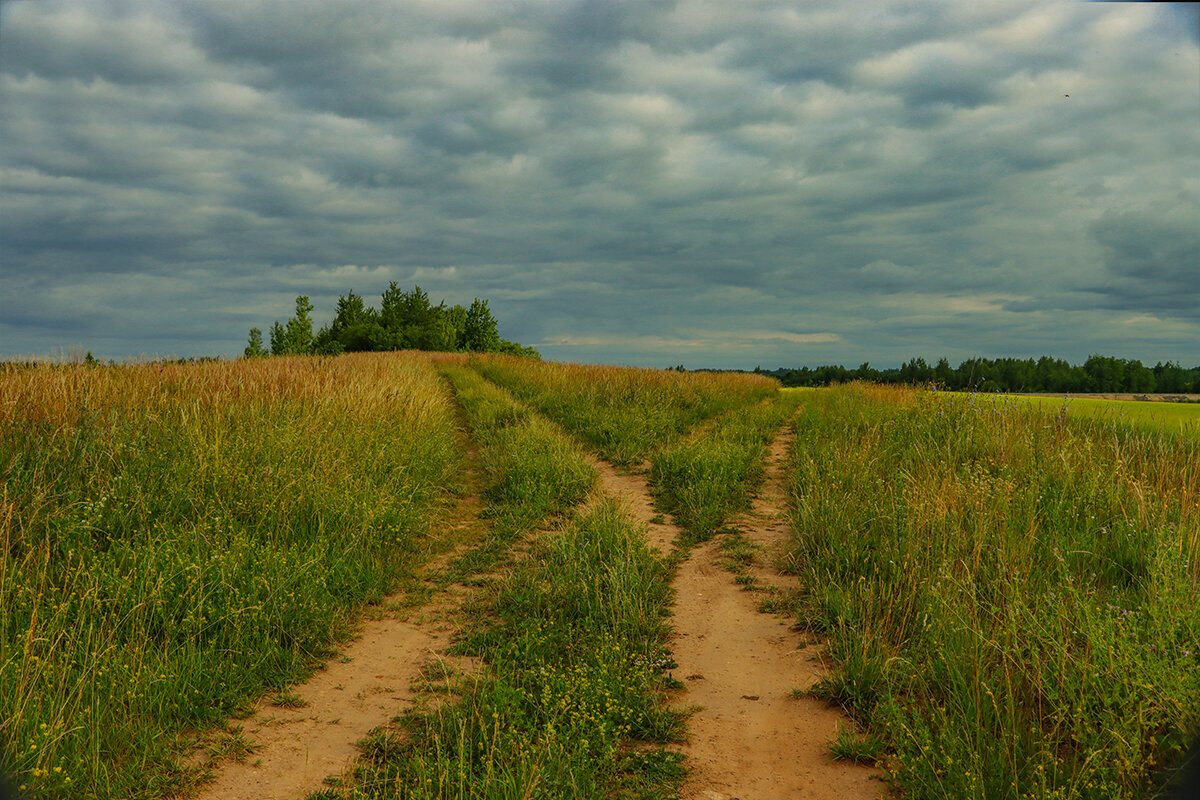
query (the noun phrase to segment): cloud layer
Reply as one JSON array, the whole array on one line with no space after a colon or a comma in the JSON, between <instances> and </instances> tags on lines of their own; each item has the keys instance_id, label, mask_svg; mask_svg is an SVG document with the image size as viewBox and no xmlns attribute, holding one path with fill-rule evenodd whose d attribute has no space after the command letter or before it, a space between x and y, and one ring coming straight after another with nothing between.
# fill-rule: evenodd
<instances>
[{"instance_id":1,"label":"cloud layer","mask_svg":"<svg viewBox=\"0 0 1200 800\"><path fill-rule=\"evenodd\" d=\"M540 347L548 358L657 365L763 366L872 361L884 365L915 355L1058 355L1078 360L1093 352L1200 363L1200 64L1195 7L1139 4L999 2L964 3L590 2L208 0L201 2L16 0L0 9L0 355L47 352L77 344L111 357L151 353L189 355L238 351L249 328L287 315L296 294L310 294L320 313L349 288L371 297L395 280L456 304L488 296L507 336Z\"/></svg>"}]
</instances>

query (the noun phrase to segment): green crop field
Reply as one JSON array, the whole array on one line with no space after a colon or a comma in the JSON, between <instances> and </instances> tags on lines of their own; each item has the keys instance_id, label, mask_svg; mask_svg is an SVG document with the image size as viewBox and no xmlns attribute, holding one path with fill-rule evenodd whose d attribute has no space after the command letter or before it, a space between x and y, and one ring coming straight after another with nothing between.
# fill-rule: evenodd
<instances>
[{"instance_id":1,"label":"green crop field","mask_svg":"<svg viewBox=\"0 0 1200 800\"><path fill-rule=\"evenodd\" d=\"M965 395L857 384L831 389L782 390L768 378L546 363L513 357L402 353L256 359L188 365L0 367L0 745L18 786L32 798L156 798L194 797L223 759L254 755L236 727L254 699L300 685L388 595L397 607L425 602L411 587L418 573L478 590L459 610L450 650L484 664L476 676L443 676L443 688L362 741L359 761L311 798L675 797L687 775L688 710L673 703L683 685L671 676L672 576L694 543L729 534L725 525L758 491L770 439L790 425L796 436L782 473L789 567L801 587L770 606L826 644L830 671L811 693L839 707L852 722L832 752L872 761L898 798L1141 798L1170 777L1200 719L1200 436L1193 435L1200 407ZM660 511L683 527L673 553L658 553L616 500L597 494L597 457L649 479ZM483 537L462 544L453 537L470 497Z\"/></svg>"},{"instance_id":2,"label":"green crop field","mask_svg":"<svg viewBox=\"0 0 1200 800\"><path fill-rule=\"evenodd\" d=\"M1200 437L1200 403L1190 403L1155 401L1117 400L1066 396L1061 398L1017 395L997 395L992 397L1001 402L1022 402L1034 407L1075 416L1095 418L1116 426L1135 426L1147 429Z\"/></svg>"}]
</instances>

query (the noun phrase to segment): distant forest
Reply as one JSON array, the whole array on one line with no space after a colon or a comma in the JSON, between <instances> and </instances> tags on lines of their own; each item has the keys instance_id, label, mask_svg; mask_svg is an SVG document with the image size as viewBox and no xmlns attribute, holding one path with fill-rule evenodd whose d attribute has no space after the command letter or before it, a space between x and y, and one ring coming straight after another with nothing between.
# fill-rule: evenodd
<instances>
[{"instance_id":1,"label":"distant forest","mask_svg":"<svg viewBox=\"0 0 1200 800\"><path fill-rule=\"evenodd\" d=\"M944 357L931 366L922 358L914 358L898 368L878 370L865 363L856 368L833 365L796 369L782 368L771 371L754 370L778 378L784 386L821 386L857 380L885 383L919 385L934 384L948 390L974 390L988 392L1102 393L1162 393L1171 394L1200 393L1200 366L1185 368L1174 362L1158 363L1149 368L1137 360L1092 355L1081 365L1071 365L1067 361L1046 356L1036 359L999 358L995 359L974 358L964 361L954 369Z\"/></svg>"},{"instance_id":2,"label":"distant forest","mask_svg":"<svg viewBox=\"0 0 1200 800\"><path fill-rule=\"evenodd\" d=\"M307 296L296 297L296 314L284 322L275 321L269 329L269 343L264 343L262 329L255 327L250 329L245 356L313 354L335 355L344 352L364 351L417 350L456 352L494 352L539 358L539 351L499 337L495 319L486 300L476 298L469 307L432 304L427 293L416 286L410 291L403 291L393 281L382 295L380 308L376 310L352 291L338 299L333 320L314 334L312 318L313 306Z\"/></svg>"}]
</instances>

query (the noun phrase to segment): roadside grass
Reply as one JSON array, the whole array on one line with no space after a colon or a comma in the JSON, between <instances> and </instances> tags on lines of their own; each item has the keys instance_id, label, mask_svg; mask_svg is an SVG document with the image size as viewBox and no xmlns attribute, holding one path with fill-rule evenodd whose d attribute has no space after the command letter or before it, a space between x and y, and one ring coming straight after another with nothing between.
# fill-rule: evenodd
<instances>
[{"instance_id":1,"label":"roadside grass","mask_svg":"<svg viewBox=\"0 0 1200 800\"><path fill-rule=\"evenodd\" d=\"M748 508L753 488L761 480L765 448L782 425L796 412L801 397L794 393L787 393L765 401L733 410L717 418L712 428L697 438L684 440L651 456L650 480L655 487L659 502L673 514L692 542L709 540L731 514Z\"/></svg>"},{"instance_id":2,"label":"roadside grass","mask_svg":"<svg viewBox=\"0 0 1200 800\"><path fill-rule=\"evenodd\" d=\"M588 514L535 538L529 552L469 614L470 623L454 651L482 657L489 669L449 701L408 715L372 736L349 787L324 790L320 797L385 798L666 797L683 776L678 756L660 746L681 736L682 717L664 703L665 671L673 666L663 645L669 588L667 567L650 552L643 536L611 501L600 502ZM506 392L466 369L442 367L453 385L482 452L492 519L515 535L532 533L548 516L567 513L581 499L579 475L589 475L584 492L595 476L576 444L553 426L515 403ZM522 476L537 478L531 494Z\"/></svg>"},{"instance_id":3,"label":"roadside grass","mask_svg":"<svg viewBox=\"0 0 1200 800\"><path fill-rule=\"evenodd\" d=\"M357 608L380 598L424 557L425 537L459 463L447 390L425 361L404 355L283 358L189 365L0 367L0 734L19 784L34 796L52 798L149 798L177 792L197 780L199 771L176 760L202 732L213 730L264 692L282 692L347 634Z\"/></svg>"},{"instance_id":4,"label":"roadside grass","mask_svg":"<svg viewBox=\"0 0 1200 800\"><path fill-rule=\"evenodd\" d=\"M902 796L910 798L1142 798L1171 774L1200 715L1200 442L990 399L853 384L808 396L804 412L797 417L792 555L807 588L800 601L800 622L826 635L834 672L812 692L846 708L867 733L834 743L844 758L863 751L856 741L886 742L881 762Z\"/></svg>"},{"instance_id":5,"label":"roadside grass","mask_svg":"<svg viewBox=\"0 0 1200 800\"><path fill-rule=\"evenodd\" d=\"M733 373L683 373L675 371L552 363L502 356L485 356L472 359L471 366L490 380L501 385L588 443L604 458L618 465L638 464L697 424L722 412L776 395L779 383L761 375Z\"/></svg>"}]
</instances>

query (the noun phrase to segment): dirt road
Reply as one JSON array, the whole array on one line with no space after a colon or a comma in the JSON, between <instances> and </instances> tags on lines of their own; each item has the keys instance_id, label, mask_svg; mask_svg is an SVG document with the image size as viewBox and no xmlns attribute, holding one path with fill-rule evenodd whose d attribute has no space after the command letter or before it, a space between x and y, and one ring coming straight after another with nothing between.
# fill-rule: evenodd
<instances>
[{"instance_id":1,"label":"dirt road","mask_svg":"<svg viewBox=\"0 0 1200 800\"><path fill-rule=\"evenodd\" d=\"M689 742L683 749L690 770L684 800L786 800L794 797L818 800L856 800L882 797L883 787L873 769L832 760L826 743L847 720L818 700L793 697L794 690L810 688L822 675L817 646L782 619L758 612L755 594L743 590L721 565L720 537L695 548L680 566L674 582L676 597L672 620L674 657L679 666L675 675L687 685L679 705L702 707L689 719ZM795 581L772 566L786 536L783 468L791 436L783 435L771 447L764 484L749 513L731 521L762 550L750 570L760 582L786 585ZM676 525L658 522L644 476L621 474L601 463L601 482L607 492L624 500L628 512L647 527L650 544L665 553L681 531Z\"/></svg>"}]
</instances>

